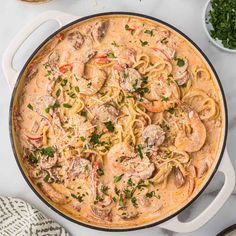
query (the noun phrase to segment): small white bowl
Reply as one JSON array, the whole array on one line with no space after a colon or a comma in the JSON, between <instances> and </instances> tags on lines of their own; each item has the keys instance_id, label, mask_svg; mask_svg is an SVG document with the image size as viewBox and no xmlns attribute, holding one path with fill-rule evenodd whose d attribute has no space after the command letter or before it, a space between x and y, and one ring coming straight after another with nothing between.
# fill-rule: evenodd
<instances>
[{"instance_id":1,"label":"small white bowl","mask_svg":"<svg viewBox=\"0 0 236 236\"><path fill-rule=\"evenodd\" d=\"M203 12L202 21L204 30L207 35L209 39L214 45L222 50L232 53L236 53L236 49L232 49L226 48L224 47L220 40L212 38L210 34L210 30L214 29L210 23L207 24L208 21L209 23L209 11L210 11L212 7L211 4L211 0L208 0L205 5Z\"/></svg>"}]
</instances>

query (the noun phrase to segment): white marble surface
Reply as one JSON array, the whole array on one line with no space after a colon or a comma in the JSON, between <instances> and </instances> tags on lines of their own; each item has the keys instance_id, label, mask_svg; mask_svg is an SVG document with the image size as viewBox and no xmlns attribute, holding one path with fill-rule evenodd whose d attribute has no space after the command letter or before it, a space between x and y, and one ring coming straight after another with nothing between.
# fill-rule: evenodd
<instances>
[{"instance_id":1,"label":"white marble surface","mask_svg":"<svg viewBox=\"0 0 236 236\"><path fill-rule=\"evenodd\" d=\"M235 142L236 136L236 54L229 54L221 51L210 44L203 30L201 23L202 10L206 0L118 0L54 0L46 4L35 5L27 4L14 0L0 0L1 4L0 11L0 56L14 35L27 23L32 20L35 16L46 10L59 10L81 16L107 11L124 11L137 12L154 16L174 25L185 33L196 42L209 58L215 67L221 79L226 94L229 111L229 132L227 144L230 157L236 168L236 162L235 158L236 148ZM0 126L0 138L1 142L0 151L0 195L19 197L34 205L46 214L56 220L69 230L72 235L87 236L110 236L122 233L108 233L96 231L79 226L63 218L50 209L40 200L36 196L28 186L24 180L18 168L12 153L9 139L8 126L8 112L11 94L9 90L1 69L0 70L0 115L1 119ZM236 194L233 194L224 206L213 219L200 229L198 231L187 234L194 236L201 235L205 235L209 236L214 235L228 226L236 222ZM184 212L183 219L188 219L192 217L207 206L213 199L222 182L222 178L214 178L214 180L197 202ZM35 48L42 38L46 36L48 32L55 30L56 25L52 23L37 32L21 50L16 57L16 65L19 69L26 60L33 48ZM121 235L134 236L153 235L180 235L166 230L162 230L157 227L149 229L125 233Z\"/></svg>"}]
</instances>

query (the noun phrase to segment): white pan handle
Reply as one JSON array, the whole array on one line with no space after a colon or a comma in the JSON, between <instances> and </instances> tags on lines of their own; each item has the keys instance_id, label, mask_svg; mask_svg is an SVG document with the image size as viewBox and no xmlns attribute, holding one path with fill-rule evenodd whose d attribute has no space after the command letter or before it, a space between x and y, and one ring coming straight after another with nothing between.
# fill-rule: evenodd
<instances>
[{"instance_id":1,"label":"white pan handle","mask_svg":"<svg viewBox=\"0 0 236 236\"><path fill-rule=\"evenodd\" d=\"M183 233L190 232L197 230L205 224L217 213L227 200L231 194L234 188L235 184L235 174L234 169L231 163L230 159L228 155L227 151L226 149L224 155L218 170L218 171L223 173L225 177L224 184L222 188L216 197L204 211L194 219L188 222L183 222L179 221L178 216L175 217L166 222L158 226L175 232Z\"/></svg>"},{"instance_id":2,"label":"white pan handle","mask_svg":"<svg viewBox=\"0 0 236 236\"><path fill-rule=\"evenodd\" d=\"M14 38L10 43L6 50L5 51L2 58L2 64L3 72L11 90L12 90L15 84L17 77L19 73L13 66L13 60L16 53L22 45L33 32L43 24L48 21L54 20L58 23L59 27L61 27L66 24L74 20L79 17L71 15L58 11L48 11L41 14L36 18L29 24L24 27Z\"/></svg>"}]
</instances>

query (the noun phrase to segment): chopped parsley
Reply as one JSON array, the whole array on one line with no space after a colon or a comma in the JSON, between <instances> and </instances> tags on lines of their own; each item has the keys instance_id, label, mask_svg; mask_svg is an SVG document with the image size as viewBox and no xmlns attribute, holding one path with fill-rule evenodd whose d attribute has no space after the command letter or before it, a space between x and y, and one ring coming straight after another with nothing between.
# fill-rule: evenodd
<instances>
[{"instance_id":1,"label":"chopped parsley","mask_svg":"<svg viewBox=\"0 0 236 236\"><path fill-rule=\"evenodd\" d=\"M87 111L83 110L80 112L81 117L82 116L87 117Z\"/></svg>"},{"instance_id":2,"label":"chopped parsley","mask_svg":"<svg viewBox=\"0 0 236 236\"><path fill-rule=\"evenodd\" d=\"M61 82L61 86L66 86L66 85L68 81L67 79L63 79Z\"/></svg>"},{"instance_id":3,"label":"chopped parsley","mask_svg":"<svg viewBox=\"0 0 236 236\"><path fill-rule=\"evenodd\" d=\"M144 32L145 34L149 34L150 36L154 36L153 30L148 30L147 28Z\"/></svg>"},{"instance_id":4,"label":"chopped parsley","mask_svg":"<svg viewBox=\"0 0 236 236\"><path fill-rule=\"evenodd\" d=\"M110 44L113 45L115 47L119 47L119 45L114 41Z\"/></svg>"},{"instance_id":5,"label":"chopped parsley","mask_svg":"<svg viewBox=\"0 0 236 236\"><path fill-rule=\"evenodd\" d=\"M44 177L43 181L44 179L44 182L48 182L50 177L50 175L48 174Z\"/></svg>"},{"instance_id":6,"label":"chopped parsley","mask_svg":"<svg viewBox=\"0 0 236 236\"><path fill-rule=\"evenodd\" d=\"M47 148L43 148L39 149L39 150L42 156L43 155L50 157L54 157L55 150L51 147L45 147Z\"/></svg>"},{"instance_id":7,"label":"chopped parsley","mask_svg":"<svg viewBox=\"0 0 236 236\"><path fill-rule=\"evenodd\" d=\"M131 202L136 209L138 206L136 197L132 197L131 200Z\"/></svg>"},{"instance_id":8,"label":"chopped parsley","mask_svg":"<svg viewBox=\"0 0 236 236\"><path fill-rule=\"evenodd\" d=\"M177 66L182 67L185 65L185 61L181 58L177 58L175 59L177 62Z\"/></svg>"},{"instance_id":9,"label":"chopped parsley","mask_svg":"<svg viewBox=\"0 0 236 236\"><path fill-rule=\"evenodd\" d=\"M146 195L147 198L151 198L155 196L155 192L153 191L149 192L147 192Z\"/></svg>"},{"instance_id":10,"label":"chopped parsley","mask_svg":"<svg viewBox=\"0 0 236 236\"><path fill-rule=\"evenodd\" d=\"M144 88L139 88L134 91L137 93L142 97L146 94L144 93L148 93L149 91L150 90L146 87L142 87Z\"/></svg>"},{"instance_id":11,"label":"chopped parsley","mask_svg":"<svg viewBox=\"0 0 236 236\"><path fill-rule=\"evenodd\" d=\"M38 159L31 153L27 156L27 160L29 164L33 165L38 163Z\"/></svg>"},{"instance_id":12,"label":"chopped parsley","mask_svg":"<svg viewBox=\"0 0 236 236\"><path fill-rule=\"evenodd\" d=\"M65 103L64 102L63 107L67 108L71 108L73 106L67 103Z\"/></svg>"},{"instance_id":13,"label":"chopped parsley","mask_svg":"<svg viewBox=\"0 0 236 236\"><path fill-rule=\"evenodd\" d=\"M125 26L126 31L127 30L129 30L129 25L127 23Z\"/></svg>"},{"instance_id":14,"label":"chopped parsley","mask_svg":"<svg viewBox=\"0 0 236 236\"><path fill-rule=\"evenodd\" d=\"M166 110L166 111L170 113L170 114L174 114L175 110L175 108L171 107Z\"/></svg>"},{"instance_id":15,"label":"chopped parsley","mask_svg":"<svg viewBox=\"0 0 236 236\"><path fill-rule=\"evenodd\" d=\"M134 186L135 185L131 178L129 178L127 182L128 185L130 186Z\"/></svg>"},{"instance_id":16,"label":"chopped parsley","mask_svg":"<svg viewBox=\"0 0 236 236\"><path fill-rule=\"evenodd\" d=\"M30 110L33 110L33 106L29 103L27 106Z\"/></svg>"},{"instance_id":17,"label":"chopped parsley","mask_svg":"<svg viewBox=\"0 0 236 236\"><path fill-rule=\"evenodd\" d=\"M90 142L94 145L96 145L100 143L100 139L103 134L99 134L93 133L91 137Z\"/></svg>"},{"instance_id":18,"label":"chopped parsley","mask_svg":"<svg viewBox=\"0 0 236 236\"><path fill-rule=\"evenodd\" d=\"M163 44L167 44L168 42L167 38L165 38L167 37L163 38L160 42Z\"/></svg>"},{"instance_id":19,"label":"chopped parsley","mask_svg":"<svg viewBox=\"0 0 236 236\"><path fill-rule=\"evenodd\" d=\"M133 191L129 189L125 189L124 192L125 196L127 199L131 199L132 195L133 195Z\"/></svg>"},{"instance_id":20,"label":"chopped parsley","mask_svg":"<svg viewBox=\"0 0 236 236\"><path fill-rule=\"evenodd\" d=\"M46 108L45 111L47 113L49 113L50 109L55 109L61 106L59 104L55 102L55 103Z\"/></svg>"},{"instance_id":21,"label":"chopped parsley","mask_svg":"<svg viewBox=\"0 0 236 236\"><path fill-rule=\"evenodd\" d=\"M80 91L80 90L78 86L75 86L75 90L78 94Z\"/></svg>"},{"instance_id":22,"label":"chopped parsley","mask_svg":"<svg viewBox=\"0 0 236 236\"><path fill-rule=\"evenodd\" d=\"M100 169L97 169L97 173L99 176L103 176L104 174L104 170L102 168L98 168Z\"/></svg>"},{"instance_id":23,"label":"chopped parsley","mask_svg":"<svg viewBox=\"0 0 236 236\"><path fill-rule=\"evenodd\" d=\"M84 201L84 199L83 199L85 195L84 194L80 195L81 194L74 195L76 194L71 193L71 197L72 197L78 200L80 203Z\"/></svg>"},{"instance_id":24,"label":"chopped parsley","mask_svg":"<svg viewBox=\"0 0 236 236\"><path fill-rule=\"evenodd\" d=\"M102 185L100 190L104 195L108 195L108 193L109 187L104 185Z\"/></svg>"},{"instance_id":25,"label":"chopped parsley","mask_svg":"<svg viewBox=\"0 0 236 236\"><path fill-rule=\"evenodd\" d=\"M143 47L148 45L148 42L147 41L143 41L140 39L141 46Z\"/></svg>"},{"instance_id":26,"label":"chopped parsley","mask_svg":"<svg viewBox=\"0 0 236 236\"><path fill-rule=\"evenodd\" d=\"M210 32L211 36L215 39L219 39L222 43L224 47L232 49L236 49L236 1L234 0L212 0L211 2L212 8L209 12L209 21L211 24L213 29Z\"/></svg>"},{"instance_id":27,"label":"chopped parsley","mask_svg":"<svg viewBox=\"0 0 236 236\"><path fill-rule=\"evenodd\" d=\"M114 130L114 126L111 121L106 122L104 123L105 125L108 130L108 131L113 132Z\"/></svg>"},{"instance_id":28,"label":"chopped parsley","mask_svg":"<svg viewBox=\"0 0 236 236\"><path fill-rule=\"evenodd\" d=\"M109 53L108 52L107 57L113 59L117 57L113 54L115 53Z\"/></svg>"},{"instance_id":29,"label":"chopped parsley","mask_svg":"<svg viewBox=\"0 0 236 236\"><path fill-rule=\"evenodd\" d=\"M124 175L125 174L122 174L118 176L114 176L114 183L116 183L120 181Z\"/></svg>"},{"instance_id":30,"label":"chopped parsley","mask_svg":"<svg viewBox=\"0 0 236 236\"><path fill-rule=\"evenodd\" d=\"M166 102L169 101L169 97L162 96L161 98L161 102L162 101Z\"/></svg>"},{"instance_id":31,"label":"chopped parsley","mask_svg":"<svg viewBox=\"0 0 236 236\"><path fill-rule=\"evenodd\" d=\"M139 157L142 159L143 159L143 157L142 146L139 144L137 149Z\"/></svg>"},{"instance_id":32,"label":"chopped parsley","mask_svg":"<svg viewBox=\"0 0 236 236\"><path fill-rule=\"evenodd\" d=\"M56 92L56 97L59 97L61 93L61 90L59 88Z\"/></svg>"},{"instance_id":33,"label":"chopped parsley","mask_svg":"<svg viewBox=\"0 0 236 236\"><path fill-rule=\"evenodd\" d=\"M90 88L92 86L92 82L90 82L87 84L87 88Z\"/></svg>"},{"instance_id":34,"label":"chopped parsley","mask_svg":"<svg viewBox=\"0 0 236 236\"><path fill-rule=\"evenodd\" d=\"M119 205L120 207L124 207L124 199L122 195L121 195L119 199Z\"/></svg>"}]
</instances>

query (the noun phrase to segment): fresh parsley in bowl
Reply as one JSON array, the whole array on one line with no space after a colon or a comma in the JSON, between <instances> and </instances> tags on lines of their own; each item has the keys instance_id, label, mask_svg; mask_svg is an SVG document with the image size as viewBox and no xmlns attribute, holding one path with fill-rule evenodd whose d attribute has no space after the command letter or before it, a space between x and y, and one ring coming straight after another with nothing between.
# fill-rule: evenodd
<instances>
[{"instance_id":1,"label":"fresh parsley in bowl","mask_svg":"<svg viewBox=\"0 0 236 236\"><path fill-rule=\"evenodd\" d=\"M211 0L207 2L205 7L203 16L204 28L211 42L218 47L226 51L231 52L236 52L236 0Z\"/></svg>"}]
</instances>

